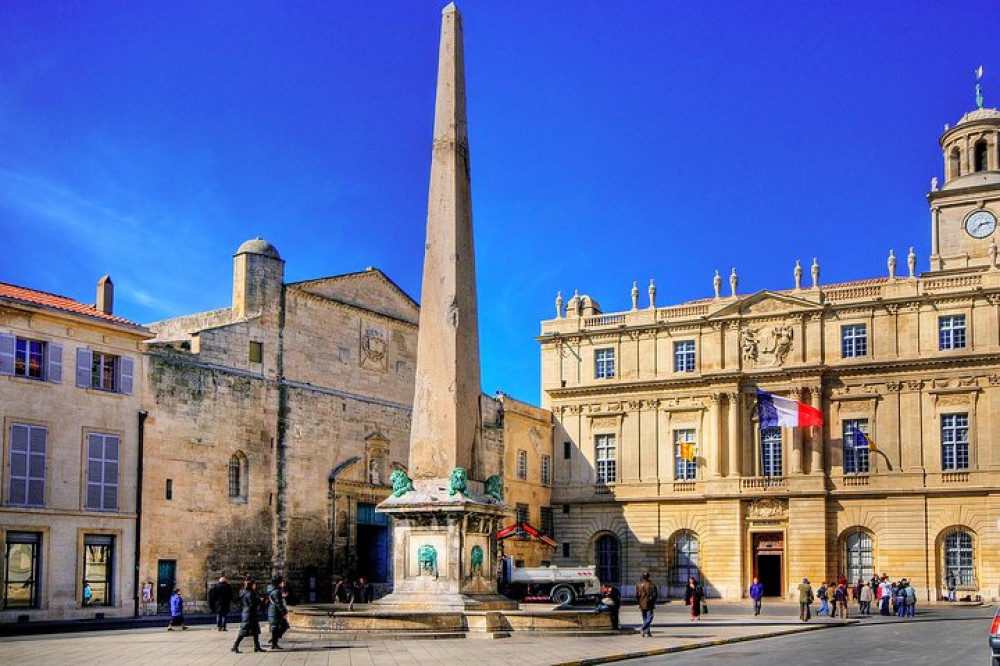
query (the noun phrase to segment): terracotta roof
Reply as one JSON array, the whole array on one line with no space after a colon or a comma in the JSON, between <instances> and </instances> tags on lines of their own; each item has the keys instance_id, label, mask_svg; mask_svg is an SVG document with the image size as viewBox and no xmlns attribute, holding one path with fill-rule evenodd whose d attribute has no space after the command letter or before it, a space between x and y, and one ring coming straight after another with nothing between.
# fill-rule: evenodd
<instances>
[{"instance_id":1,"label":"terracotta roof","mask_svg":"<svg viewBox=\"0 0 1000 666\"><path fill-rule=\"evenodd\" d=\"M144 330L142 325L123 318L98 311L94 305L87 305L71 299L67 297L0 282L0 300L7 300L73 313Z\"/></svg>"}]
</instances>

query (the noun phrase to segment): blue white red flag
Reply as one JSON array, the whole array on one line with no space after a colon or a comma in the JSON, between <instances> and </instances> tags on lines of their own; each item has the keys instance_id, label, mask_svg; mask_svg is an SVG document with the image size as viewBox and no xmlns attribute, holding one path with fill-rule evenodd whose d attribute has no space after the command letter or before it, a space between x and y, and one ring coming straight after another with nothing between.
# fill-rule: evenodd
<instances>
[{"instance_id":1,"label":"blue white red flag","mask_svg":"<svg viewBox=\"0 0 1000 666\"><path fill-rule=\"evenodd\" d=\"M823 423L821 411L809 405L790 399L768 393L758 389L757 394L758 413L760 428L779 427L821 427Z\"/></svg>"}]
</instances>

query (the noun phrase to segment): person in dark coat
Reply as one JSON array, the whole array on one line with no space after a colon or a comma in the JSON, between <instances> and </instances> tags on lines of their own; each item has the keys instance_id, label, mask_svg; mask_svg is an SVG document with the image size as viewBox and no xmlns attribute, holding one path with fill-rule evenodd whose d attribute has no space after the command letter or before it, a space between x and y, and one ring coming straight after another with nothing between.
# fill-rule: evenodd
<instances>
[{"instance_id":1,"label":"person in dark coat","mask_svg":"<svg viewBox=\"0 0 1000 666\"><path fill-rule=\"evenodd\" d=\"M620 616L621 593L617 586L608 584L601 587L601 598L597 608L597 612L609 612L613 630L618 630L620 627L619 614Z\"/></svg>"},{"instance_id":2,"label":"person in dark coat","mask_svg":"<svg viewBox=\"0 0 1000 666\"><path fill-rule=\"evenodd\" d=\"M227 617L231 609L232 597L232 589L228 582L227 576L222 575L217 583L209 590L209 604L216 617L218 631L227 631Z\"/></svg>"},{"instance_id":3,"label":"person in dark coat","mask_svg":"<svg viewBox=\"0 0 1000 666\"><path fill-rule=\"evenodd\" d=\"M271 636L270 641L270 647L274 650L283 649L278 645L278 641L288 628L287 615L287 608L285 602L287 595L287 583L281 576L277 576L273 580L267 591L269 602L267 613Z\"/></svg>"},{"instance_id":4,"label":"person in dark coat","mask_svg":"<svg viewBox=\"0 0 1000 666\"><path fill-rule=\"evenodd\" d=\"M262 652L266 651L260 646L259 637L261 632L259 624L260 612L260 601L257 591L257 587L253 579L248 577L245 581L242 589L237 597L241 607L241 623L237 638L231 650L236 653L240 653L239 645L243 638L251 636L254 641L254 652Z\"/></svg>"},{"instance_id":5,"label":"person in dark coat","mask_svg":"<svg viewBox=\"0 0 1000 666\"><path fill-rule=\"evenodd\" d=\"M702 586L698 583L694 577L690 577L688 585L685 591L685 603L691 606L691 620L700 620L701 614L701 604L704 597L704 592Z\"/></svg>"},{"instance_id":6,"label":"person in dark coat","mask_svg":"<svg viewBox=\"0 0 1000 666\"><path fill-rule=\"evenodd\" d=\"M643 623L641 627L641 632L643 637L651 637L651 626L654 615L655 605L658 598L658 588L651 580L649 572L644 572L641 577L640 583L636 586L636 596L642 616Z\"/></svg>"}]
</instances>

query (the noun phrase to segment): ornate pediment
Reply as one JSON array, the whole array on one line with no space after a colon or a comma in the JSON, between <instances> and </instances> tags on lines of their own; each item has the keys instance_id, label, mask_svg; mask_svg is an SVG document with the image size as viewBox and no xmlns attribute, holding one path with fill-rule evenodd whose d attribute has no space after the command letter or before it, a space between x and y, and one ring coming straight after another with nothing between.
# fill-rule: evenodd
<instances>
[{"instance_id":1,"label":"ornate pediment","mask_svg":"<svg viewBox=\"0 0 1000 666\"><path fill-rule=\"evenodd\" d=\"M770 316L795 313L799 314L805 311L818 311L823 308L819 303L803 298L782 293L764 290L753 294L739 298L734 302L728 303L716 311L708 315L708 320L726 317L738 316L743 317Z\"/></svg>"}]
</instances>

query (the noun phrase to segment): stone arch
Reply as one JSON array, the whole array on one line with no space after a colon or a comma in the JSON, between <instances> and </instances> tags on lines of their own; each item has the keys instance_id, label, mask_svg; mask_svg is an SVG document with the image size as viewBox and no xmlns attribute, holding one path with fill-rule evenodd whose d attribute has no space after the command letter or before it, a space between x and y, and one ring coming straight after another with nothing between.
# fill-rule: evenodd
<instances>
[{"instance_id":1,"label":"stone arch","mask_svg":"<svg viewBox=\"0 0 1000 666\"><path fill-rule=\"evenodd\" d=\"M597 574L602 583L622 584L623 576L624 548L623 541L618 534L606 530L593 534L589 542L588 550L593 559L593 563L597 569Z\"/></svg>"},{"instance_id":2,"label":"stone arch","mask_svg":"<svg viewBox=\"0 0 1000 666\"><path fill-rule=\"evenodd\" d=\"M947 162L948 170L948 179L950 180L959 177L961 174L962 151L958 145L952 147L952 148L948 154Z\"/></svg>"},{"instance_id":3,"label":"stone arch","mask_svg":"<svg viewBox=\"0 0 1000 666\"><path fill-rule=\"evenodd\" d=\"M988 154L988 141L984 138L975 142L973 148L973 171L976 172L986 171L989 169Z\"/></svg>"},{"instance_id":4,"label":"stone arch","mask_svg":"<svg viewBox=\"0 0 1000 666\"><path fill-rule=\"evenodd\" d=\"M859 578L867 582L878 572L877 549L877 539L874 530L859 522L842 530L837 539L837 571L844 574L848 580L849 585L855 585Z\"/></svg>"},{"instance_id":5,"label":"stone arch","mask_svg":"<svg viewBox=\"0 0 1000 666\"><path fill-rule=\"evenodd\" d=\"M934 580L928 584L933 585L939 590L939 598L944 596L945 581L949 571L955 571L959 596L966 594L974 594L978 591L981 567L981 540L977 531L967 524L957 523L945 527L936 533L934 548Z\"/></svg>"},{"instance_id":6,"label":"stone arch","mask_svg":"<svg viewBox=\"0 0 1000 666\"><path fill-rule=\"evenodd\" d=\"M693 576L704 586L704 578L701 559L702 545L701 533L689 528L680 528L671 533L667 540L667 559L666 566L667 578L666 583L668 596L677 598L683 596L689 577Z\"/></svg>"}]
</instances>

